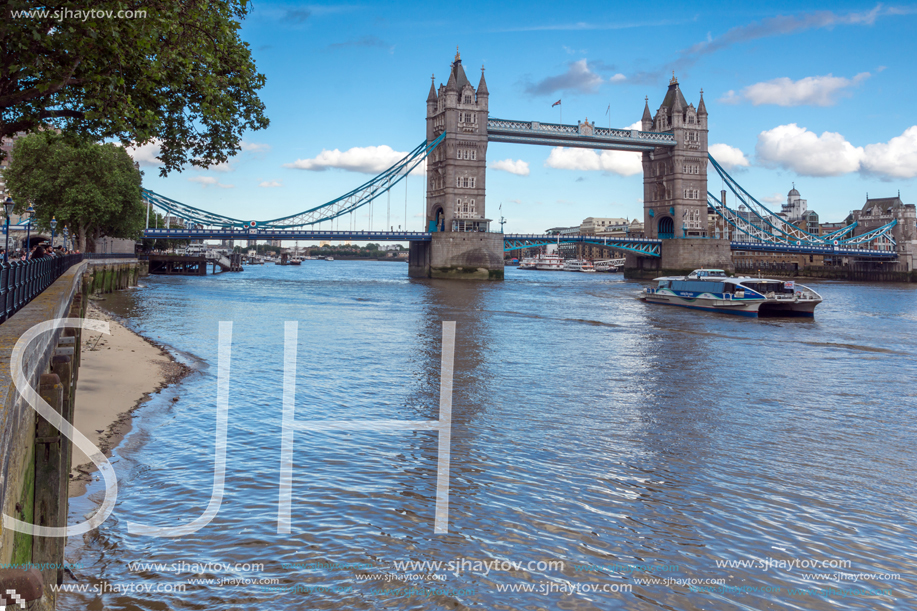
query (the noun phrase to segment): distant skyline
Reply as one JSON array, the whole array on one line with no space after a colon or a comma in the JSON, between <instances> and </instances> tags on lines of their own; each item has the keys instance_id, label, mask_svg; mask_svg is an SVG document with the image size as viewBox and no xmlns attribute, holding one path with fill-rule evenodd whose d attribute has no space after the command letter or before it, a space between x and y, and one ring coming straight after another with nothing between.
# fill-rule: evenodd
<instances>
[{"instance_id":1,"label":"distant skyline","mask_svg":"<svg viewBox=\"0 0 917 611\"><path fill-rule=\"evenodd\" d=\"M255 4L241 31L268 83L262 94L272 126L245 136L240 153L225 164L205 170L193 169L159 178L153 143L133 152L145 172L144 187L187 204L241 219L261 220L292 214L331 200L366 181L424 140L425 104L431 73L442 84L458 47L469 79L476 84L482 64L486 69L491 117L558 122L574 124L587 118L600 126L630 127L640 120L646 95L655 114L674 70L688 103L697 105L701 88L709 114L711 153L756 198L777 211L793 183L824 222L840 220L871 197L901 196L906 203L917 203L917 120L912 113L916 86L912 66L917 5L836 2L828 11L813 3L768 2L766 7L705 2L615 6L605 2L450 4L398 2L383 4ZM551 226L574 225L588 216L642 218L642 171L638 154L491 143L488 148L487 217L498 220L501 205L508 232L539 232ZM405 189L402 183L375 205L374 229L383 229L388 205L390 226L405 224ZM422 229L423 180L413 175L407 185L408 229ZM368 211L360 210L357 228L368 228ZM721 182L714 173L708 187L716 194Z\"/></svg>"}]
</instances>

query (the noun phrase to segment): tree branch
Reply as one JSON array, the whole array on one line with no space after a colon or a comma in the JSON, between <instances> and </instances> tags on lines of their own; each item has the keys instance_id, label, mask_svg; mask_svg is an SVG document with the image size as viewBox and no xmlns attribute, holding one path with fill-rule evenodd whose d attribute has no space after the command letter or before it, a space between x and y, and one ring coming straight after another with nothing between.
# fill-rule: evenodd
<instances>
[{"instance_id":1,"label":"tree branch","mask_svg":"<svg viewBox=\"0 0 917 611\"><path fill-rule=\"evenodd\" d=\"M51 96L57 93L65 87L82 84L83 79L73 79L72 76L76 69L82 61L82 57L78 57L69 71L57 84L51 85L46 91L41 91L36 87L12 94L6 96L0 97L0 108L6 108L41 97Z\"/></svg>"}]
</instances>

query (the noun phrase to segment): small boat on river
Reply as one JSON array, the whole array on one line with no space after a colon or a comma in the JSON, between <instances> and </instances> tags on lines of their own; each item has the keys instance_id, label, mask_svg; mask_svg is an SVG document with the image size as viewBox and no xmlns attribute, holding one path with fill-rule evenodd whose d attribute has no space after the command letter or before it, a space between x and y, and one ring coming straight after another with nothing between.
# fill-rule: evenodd
<instances>
[{"instance_id":1,"label":"small boat on river","mask_svg":"<svg viewBox=\"0 0 917 611\"><path fill-rule=\"evenodd\" d=\"M723 269L699 269L686 276L659 277L655 279L657 287L644 289L636 296L645 302L685 307L753 317L764 316L786 316L813 317L815 307L822 302L822 297L812 289L793 281L759 278L744 276L728 277Z\"/></svg>"}]
</instances>

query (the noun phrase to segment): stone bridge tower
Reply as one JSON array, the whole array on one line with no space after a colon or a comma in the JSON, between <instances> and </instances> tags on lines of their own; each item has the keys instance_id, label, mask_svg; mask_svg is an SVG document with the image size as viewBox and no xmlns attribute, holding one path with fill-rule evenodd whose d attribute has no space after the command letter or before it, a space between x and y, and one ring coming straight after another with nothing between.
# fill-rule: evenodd
<instances>
[{"instance_id":1,"label":"stone bridge tower","mask_svg":"<svg viewBox=\"0 0 917 611\"><path fill-rule=\"evenodd\" d=\"M458 51L451 65L447 83L436 88L435 81L431 84L426 103L426 138L429 143L445 132L445 138L427 158L427 177L426 230L431 233L431 242L410 242L409 277L503 280L503 239L501 234L490 233L485 204L486 156L488 140L487 125L489 95L483 70L476 90L467 79Z\"/></svg>"},{"instance_id":2,"label":"stone bridge tower","mask_svg":"<svg viewBox=\"0 0 917 611\"><path fill-rule=\"evenodd\" d=\"M644 171L644 229L646 237L663 239L660 249L661 257L652 259L629 255L624 274L633 277L658 275L662 272L676 274L702 267L733 270L729 240L713 239L708 236L707 197L708 133L708 115L701 91L698 107L687 103L674 73L664 98L654 117L650 113L647 99L643 113L641 129L647 132L670 132L676 139L675 147L656 147L653 152L644 152L642 163ZM637 270L645 270L648 274L643 274Z\"/></svg>"},{"instance_id":3,"label":"stone bridge tower","mask_svg":"<svg viewBox=\"0 0 917 611\"><path fill-rule=\"evenodd\" d=\"M673 133L677 143L675 147L657 147L653 153L643 153L644 182L644 225L646 236L656 238L707 237L707 196L708 116L702 91L697 109L686 101L673 74L664 99L655 116L651 117L647 100L642 119L642 131Z\"/></svg>"},{"instance_id":4,"label":"stone bridge tower","mask_svg":"<svg viewBox=\"0 0 917 611\"><path fill-rule=\"evenodd\" d=\"M440 85L438 91L432 82L427 101L427 115L426 138L429 143L446 131L446 138L427 159L427 230L443 232L464 232L487 231L489 221L485 215L485 197L488 101L489 94L484 77L483 67L477 90L470 84L463 69L460 56L457 51L446 85Z\"/></svg>"}]
</instances>

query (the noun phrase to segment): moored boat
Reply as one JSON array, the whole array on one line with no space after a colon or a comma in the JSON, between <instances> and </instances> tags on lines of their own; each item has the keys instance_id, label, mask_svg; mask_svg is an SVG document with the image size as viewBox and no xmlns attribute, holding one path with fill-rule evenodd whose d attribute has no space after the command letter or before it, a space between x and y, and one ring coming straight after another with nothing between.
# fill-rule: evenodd
<instances>
[{"instance_id":1,"label":"moored boat","mask_svg":"<svg viewBox=\"0 0 917 611\"><path fill-rule=\"evenodd\" d=\"M537 259L535 268L538 270L547 271L563 271L564 267L564 261L562 257L556 254L542 254Z\"/></svg>"},{"instance_id":2,"label":"moored boat","mask_svg":"<svg viewBox=\"0 0 917 611\"><path fill-rule=\"evenodd\" d=\"M594 273L596 270L592 262L586 260L574 259L569 259L564 262L563 270L566 271L581 272Z\"/></svg>"},{"instance_id":3,"label":"moored boat","mask_svg":"<svg viewBox=\"0 0 917 611\"><path fill-rule=\"evenodd\" d=\"M699 269L686 276L656 277L657 287L644 289L636 297L648 303L657 303L753 317L764 316L793 316L812 317L816 306L823 300L814 290L793 281L759 278L744 276L728 277L722 269Z\"/></svg>"}]
</instances>

